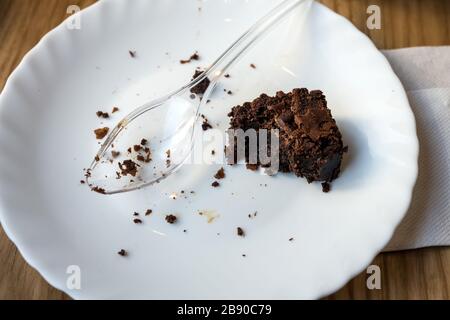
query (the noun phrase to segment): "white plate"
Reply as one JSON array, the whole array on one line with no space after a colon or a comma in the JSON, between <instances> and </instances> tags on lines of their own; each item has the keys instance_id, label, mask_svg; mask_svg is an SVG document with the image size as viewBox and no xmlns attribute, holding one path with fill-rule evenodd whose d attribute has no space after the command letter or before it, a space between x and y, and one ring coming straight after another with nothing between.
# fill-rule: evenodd
<instances>
[{"instance_id":1,"label":"white plate","mask_svg":"<svg viewBox=\"0 0 450 320\"><path fill-rule=\"evenodd\" d=\"M222 128L227 126L226 113L230 106L252 98L261 92L304 86L323 90L350 149L341 177L333 183L333 192L324 195L319 184L310 184L291 175L263 176L240 167L226 168L227 177L218 189L211 188L212 177L219 166L193 165L186 167L159 185L132 193L107 197L91 192L78 181L98 147L91 130L101 125L94 112L118 106L122 111L106 123L111 126L134 107L185 83L196 66L208 64L260 16L279 1L189 1L103 0L81 13L81 30L70 30L63 24L50 33L26 57L8 81L0 100L0 215L3 227L29 263L43 275L49 283L76 298L276 298L317 298L335 291L366 266L388 241L409 205L417 173L418 144L414 119L402 86L387 62L370 41L346 20L319 4L314 4L304 27L296 17L282 24L231 71L232 78L223 81L223 86L235 93L231 96L218 92L205 114ZM69 289L66 284L70 264L81 268L81 290ZM144 212L149 207L155 212L140 225L133 224L133 211ZM180 65L177 60L188 57L196 49L203 58L198 64ZM196 210L214 210L219 217L209 224ZM186 199L170 200L169 194L182 190L196 190ZM169 225L163 220L166 213L179 215L178 225ZM236 237L236 226L242 226L248 235L244 238ZM116 254L122 247L131 254L126 259ZM137 59L130 58L128 50L137 50ZM250 61L257 65L256 71L248 67ZM258 210L256 219L247 217Z\"/></svg>"}]
</instances>

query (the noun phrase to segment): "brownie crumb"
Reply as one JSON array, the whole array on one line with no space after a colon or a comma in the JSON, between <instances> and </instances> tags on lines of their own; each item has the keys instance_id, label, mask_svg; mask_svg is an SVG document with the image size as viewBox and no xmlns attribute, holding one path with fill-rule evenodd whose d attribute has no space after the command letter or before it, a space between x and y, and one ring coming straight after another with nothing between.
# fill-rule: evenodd
<instances>
[{"instance_id":1,"label":"brownie crumb","mask_svg":"<svg viewBox=\"0 0 450 320\"><path fill-rule=\"evenodd\" d=\"M190 90L192 92L190 93L199 94L204 94L210 84L210 81L208 77L207 77L204 79ZM194 74L192 80L196 79L204 73L205 72L197 69Z\"/></svg>"},{"instance_id":2,"label":"brownie crumb","mask_svg":"<svg viewBox=\"0 0 450 320\"><path fill-rule=\"evenodd\" d=\"M223 166L222 168L218 170L218 171L214 176L214 178L219 180L225 178L225 174Z\"/></svg>"},{"instance_id":3,"label":"brownie crumb","mask_svg":"<svg viewBox=\"0 0 450 320\"><path fill-rule=\"evenodd\" d=\"M205 119L202 124L202 127L203 131L206 131L213 128L210 123L209 123L207 119Z\"/></svg>"},{"instance_id":4,"label":"brownie crumb","mask_svg":"<svg viewBox=\"0 0 450 320\"><path fill-rule=\"evenodd\" d=\"M139 216L139 213L138 212L134 212L133 216Z\"/></svg>"},{"instance_id":5,"label":"brownie crumb","mask_svg":"<svg viewBox=\"0 0 450 320\"><path fill-rule=\"evenodd\" d=\"M290 238L289 240L291 243L294 239L295 238Z\"/></svg>"},{"instance_id":6,"label":"brownie crumb","mask_svg":"<svg viewBox=\"0 0 450 320\"><path fill-rule=\"evenodd\" d=\"M91 169L82 169L85 171L85 175L83 175L87 178L91 177Z\"/></svg>"},{"instance_id":7,"label":"brownie crumb","mask_svg":"<svg viewBox=\"0 0 450 320\"><path fill-rule=\"evenodd\" d=\"M97 117L106 119L109 118L109 114L106 112L101 111L97 111L96 113Z\"/></svg>"},{"instance_id":8,"label":"brownie crumb","mask_svg":"<svg viewBox=\"0 0 450 320\"><path fill-rule=\"evenodd\" d=\"M234 93L230 90L228 90L227 93L228 95L232 95Z\"/></svg>"},{"instance_id":9,"label":"brownie crumb","mask_svg":"<svg viewBox=\"0 0 450 320\"><path fill-rule=\"evenodd\" d=\"M112 112L110 113L115 113L119 111L119 108L117 107L113 107Z\"/></svg>"},{"instance_id":10,"label":"brownie crumb","mask_svg":"<svg viewBox=\"0 0 450 320\"><path fill-rule=\"evenodd\" d=\"M215 155L216 151L215 153L215 150L212 150L211 153L211 155Z\"/></svg>"},{"instance_id":11,"label":"brownie crumb","mask_svg":"<svg viewBox=\"0 0 450 320\"><path fill-rule=\"evenodd\" d=\"M126 160L122 162L124 163L119 163L119 167L123 176L130 175L134 177L136 176L139 165L134 162L135 161L130 160Z\"/></svg>"},{"instance_id":12,"label":"brownie crumb","mask_svg":"<svg viewBox=\"0 0 450 320\"><path fill-rule=\"evenodd\" d=\"M102 139L106 136L109 131L109 128L107 127L102 127L104 128L99 128L95 130L94 131L95 135L97 140L101 140Z\"/></svg>"},{"instance_id":13,"label":"brownie crumb","mask_svg":"<svg viewBox=\"0 0 450 320\"><path fill-rule=\"evenodd\" d=\"M145 214L145 216L147 216L151 215L153 211L150 209L148 209Z\"/></svg>"},{"instance_id":14,"label":"brownie crumb","mask_svg":"<svg viewBox=\"0 0 450 320\"><path fill-rule=\"evenodd\" d=\"M98 193L102 194L106 194L106 193L105 189L101 188L97 186L94 187L93 186L91 190Z\"/></svg>"},{"instance_id":15,"label":"brownie crumb","mask_svg":"<svg viewBox=\"0 0 450 320\"><path fill-rule=\"evenodd\" d=\"M259 166L258 164L246 164L246 168L249 170L254 171L258 170Z\"/></svg>"},{"instance_id":16,"label":"brownie crumb","mask_svg":"<svg viewBox=\"0 0 450 320\"><path fill-rule=\"evenodd\" d=\"M246 256L246 254L241 254L243 255L241 256L245 258Z\"/></svg>"},{"instance_id":17,"label":"brownie crumb","mask_svg":"<svg viewBox=\"0 0 450 320\"><path fill-rule=\"evenodd\" d=\"M142 146L146 146L148 142L148 140L146 139L142 139L140 143Z\"/></svg>"},{"instance_id":18,"label":"brownie crumb","mask_svg":"<svg viewBox=\"0 0 450 320\"><path fill-rule=\"evenodd\" d=\"M166 222L170 224L174 224L177 220L177 217L176 216L171 214L172 215L167 215L165 218Z\"/></svg>"},{"instance_id":19,"label":"brownie crumb","mask_svg":"<svg viewBox=\"0 0 450 320\"><path fill-rule=\"evenodd\" d=\"M128 256L128 252L126 250L122 249L118 252L118 255L123 256L121 257L125 257Z\"/></svg>"},{"instance_id":20,"label":"brownie crumb","mask_svg":"<svg viewBox=\"0 0 450 320\"><path fill-rule=\"evenodd\" d=\"M135 152L139 152L142 148L142 146L140 145L135 145L134 144L133 149Z\"/></svg>"},{"instance_id":21,"label":"brownie crumb","mask_svg":"<svg viewBox=\"0 0 450 320\"><path fill-rule=\"evenodd\" d=\"M226 78L230 78L230 75L229 74L225 74L224 77Z\"/></svg>"},{"instance_id":22,"label":"brownie crumb","mask_svg":"<svg viewBox=\"0 0 450 320\"><path fill-rule=\"evenodd\" d=\"M197 53L199 52L196 52L190 56L189 59L184 60L180 60L180 64L185 64L189 63L194 60L194 61L198 61L200 58L199 54Z\"/></svg>"},{"instance_id":23,"label":"brownie crumb","mask_svg":"<svg viewBox=\"0 0 450 320\"><path fill-rule=\"evenodd\" d=\"M220 186L220 183L218 181L214 181L212 184L212 187L216 188Z\"/></svg>"},{"instance_id":24,"label":"brownie crumb","mask_svg":"<svg viewBox=\"0 0 450 320\"><path fill-rule=\"evenodd\" d=\"M129 50L129 55L133 58L137 57L136 56L136 51Z\"/></svg>"},{"instance_id":25,"label":"brownie crumb","mask_svg":"<svg viewBox=\"0 0 450 320\"><path fill-rule=\"evenodd\" d=\"M85 184L86 182L84 180L80 180L80 184Z\"/></svg>"},{"instance_id":26,"label":"brownie crumb","mask_svg":"<svg viewBox=\"0 0 450 320\"><path fill-rule=\"evenodd\" d=\"M141 219L135 219L132 221L136 224L142 224L143 223Z\"/></svg>"},{"instance_id":27,"label":"brownie crumb","mask_svg":"<svg viewBox=\"0 0 450 320\"><path fill-rule=\"evenodd\" d=\"M237 235L241 237L245 237L245 233L243 229L241 227L237 227Z\"/></svg>"},{"instance_id":28,"label":"brownie crumb","mask_svg":"<svg viewBox=\"0 0 450 320\"><path fill-rule=\"evenodd\" d=\"M256 65L252 63L250 65L251 68L256 69Z\"/></svg>"},{"instance_id":29,"label":"brownie crumb","mask_svg":"<svg viewBox=\"0 0 450 320\"><path fill-rule=\"evenodd\" d=\"M185 233L187 233L187 230L185 229L182 231Z\"/></svg>"},{"instance_id":30,"label":"brownie crumb","mask_svg":"<svg viewBox=\"0 0 450 320\"><path fill-rule=\"evenodd\" d=\"M111 156L114 158L118 158L119 157L121 153L118 151L113 151L115 150L111 151Z\"/></svg>"},{"instance_id":31,"label":"brownie crumb","mask_svg":"<svg viewBox=\"0 0 450 320\"><path fill-rule=\"evenodd\" d=\"M328 182L324 182L323 184L322 182L322 190L325 194L326 193L330 192L331 188L331 186Z\"/></svg>"}]
</instances>

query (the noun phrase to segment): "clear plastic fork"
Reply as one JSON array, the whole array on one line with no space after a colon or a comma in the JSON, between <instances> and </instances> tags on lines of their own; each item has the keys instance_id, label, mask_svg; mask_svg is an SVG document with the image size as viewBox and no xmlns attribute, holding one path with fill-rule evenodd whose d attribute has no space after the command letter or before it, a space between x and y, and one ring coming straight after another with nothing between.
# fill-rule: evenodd
<instances>
[{"instance_id":1,"label":"clear plastic fork","mask_svg":"<svg viewBox=\"0 0 450 320\"><path fill-rule=\"evenodd\" d=\"M138 107L124 118L118 124L109 134L102 145L86 173L87 185L93 190L103 194L113 194L135 190L161 181L180 168L191 153L194 143L194 128L199 116L199 112L206 103L215 86L221 77L226 74L227 70L263 36L295 9L301 5L305 5L305 12L313 0L284 0L253 25L240 37L208 68L200 75L189 83L172 93ZM202 99L192 99L192 89L205 82L205 78L210 81ZM139 138L135 135L122 133L133 132L136 128L140 128L141 133Z\"/></svg>"}]
</instances>

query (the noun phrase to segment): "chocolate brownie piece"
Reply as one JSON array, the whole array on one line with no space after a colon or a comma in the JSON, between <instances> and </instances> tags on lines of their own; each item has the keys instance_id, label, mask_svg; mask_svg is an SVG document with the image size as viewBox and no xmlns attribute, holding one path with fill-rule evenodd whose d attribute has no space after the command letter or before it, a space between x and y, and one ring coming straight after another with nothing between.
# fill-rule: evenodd
<instances>
[{"instance_id":1,"label":"chocolate brownie piece","mask_svg":"<svg viewBox=\"0 0 450 320\"><path fill-rule=\"evenodd\" d=\"M263 94L251 102L247 102L242 105L235 106L229 114L231 129L240 129L244 130L253 129L257 130L262 129L279 129L279 172L292 172L297 176L306 178L308 182L318 181L329 182L338 177L343 154L345 150L342 140L342 136L330 111L327 107L327 102L322 92L318 90L310 91L303 89L295 89L289 93L279 92L273 97ZM247 143L245 147L246 162L249 161L249 148ZM260 162L250 165L253 170L260 166Z\"/></svg>"},{"instance_id":2,"label":"chocolate brownie piece","mask_svg":"<svg viewBox=\"0 0 450 320\"><path fill-rule=\"evenodd\" d=\"M190 90L192 92L190 93L199 94L204 94L210 84L210 79L207 77L204 79ZM192 79L193 80L197 78L202 75L204 71L198 70L200 69L196 69Z\"/></svg>"}]
</instances>

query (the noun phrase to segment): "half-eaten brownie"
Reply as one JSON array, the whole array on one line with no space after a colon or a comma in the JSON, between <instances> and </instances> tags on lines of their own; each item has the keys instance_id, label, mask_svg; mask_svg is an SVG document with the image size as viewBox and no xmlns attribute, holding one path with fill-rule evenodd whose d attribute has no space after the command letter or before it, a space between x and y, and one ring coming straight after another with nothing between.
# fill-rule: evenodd
<instances>
[{"instance_id":1,"label":"half-eaten brownie","mask_svg":"<svg viewBox=\"0 0 450 320\"><path fill-rule=\"evenodd\" d=\"M269 133L271 129L279 129L279 172L292 172L297 176L306 178L308 182L318 181L330 182L339 176L343 154L346 150L343 144L341 134L331 113L327 106L327 102L322 92L318 90L310 91L303 89L294 89L291 93L278 92L273 97L263 94L251 102L247 102L242 105L235 106L229 114L230 120L230 129L254 130L267 129ZM249 162L249 149L247 141L245 148L246 162ZM254 169L260 166L267 167L259 162L260 157L258 153L258 163L250 165ZM233 154L236 158L236 146Z\"/></svg>"}]
</instances>

